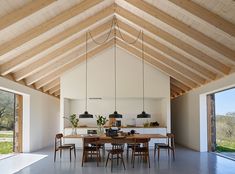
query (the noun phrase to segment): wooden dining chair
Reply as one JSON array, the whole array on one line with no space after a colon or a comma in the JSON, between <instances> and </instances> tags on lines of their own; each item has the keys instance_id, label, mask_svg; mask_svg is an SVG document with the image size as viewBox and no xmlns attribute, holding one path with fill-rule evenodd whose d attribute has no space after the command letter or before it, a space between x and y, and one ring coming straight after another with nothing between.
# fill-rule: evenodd
<instances>
[{"instance_id":1,"label":"wooden dining chair","mask_svg":"<svg viewBox=\"0 0 235 174\"><path fill-rule=\"evenodd\" d=\"M112 140L112 148L111 150L107 150L108 154L106 161L106 165L105 166L106 168L109 160L111 161L111 173L113 170L113 160L116 159L117 161L117 166L119 163L119 159L121 160L125 171L126 169L123 156L124 150L124 144L123 140L127 137L113 137Z\"/></svg>"},{"instance_id":2,"label":"wooden dining chair","mask_svg":"<svg viewBox=\"0 0 235 174\"><path fill-rule=\"evenodd\" d=\"M148 144L150 140L149 138L136 138L134 141L134 145L132 151L132 157L131 161L134 169L135 159L135 157L143 157L146 161L147 159L149 167L150 169L150 165L149 150L149 146ZM140 144L139 146L137 145Z\"/></svg>"},{"instance_id":3,"label":"wooden dining chair","mask_svg":"<svg viewBox=\"0 0 235 174\"><path fill-rule=\"evenodd\" d=\"M102 150L102 154L104 158L105 154L105 143L98 143L97 146L98 144L98 148ZM97 135L97 130L87 130L87 134ZM95 147L96 145L97 144L92 144L90 145Z\"/></svg>"},{"instance_id":4,"label":"wooden dining chair","mask_svg":"<svg viewBox=\"0 0 235 174\"><path fill-rule=\"evenodd\" d=\"M140 147L140 144L131 143L127 143L126 152L126 156L128 161L129 155L129 150L131 150L135 147L134 146Z\"/></svg>"},{"instance_id":5,"label":"wooden dining chair","mask_svg":"<svg viewBox=\"0 0 235 174\"><path fill-rule=\"evenodd\" d=\"M83 150L82 161L82 165L83 167L83 163L86 162L90 154L91 159L93 156L96 157L97 166L99 165L100 157L100 149L98 145L99 141L99 137L84 137L83 140Z\"/></svg>"},{"instance_id":6,"label":"wooden dining chair","mask_svg":"<svg viewBox=\"0 0 235 174\"><path fill-rule=\"evenodd\" d=\"M75 144L63 144L62 140L63 136L63 134L59 133L61 134L56 134L55 138L55 142L54 157L54 163L56 160L56 155L57 151L60 151L60 159L62 156L62 151L68 149L70 152L70 163L71 161L71 151L74 150L74 155L76 159L76 151Z\"/></svg>"},{"instance_id":7,"label":"wooden dining chair","mask_svg":"<svg viewBox=\"0 0 235 174\"><path fill-rule=\"evenodd\" d=\"M156 150L158 150L158 160L159 162L160 153L160 149L167 149L168 151L168 157L170 153L169 154L170 149L172 151L173 159L174 161L175 159L175 142L174 138L175 138L174 134L170 133L167 133L167 143L155 143L154 148L154 160L156 155Z\"/></svg>"}]
</instances>

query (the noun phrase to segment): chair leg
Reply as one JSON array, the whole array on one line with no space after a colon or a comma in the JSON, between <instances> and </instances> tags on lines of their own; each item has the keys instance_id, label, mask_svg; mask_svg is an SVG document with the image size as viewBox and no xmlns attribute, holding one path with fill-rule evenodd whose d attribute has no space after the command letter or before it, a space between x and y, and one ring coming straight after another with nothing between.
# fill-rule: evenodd
<instances>
[{"instance_id":1,"label":"chair leg","mask_svg":"<svg viewBox=\"0 0 235 174\"><path fill-rule=\"evenodd\" d=\"M60 149L60 159L62 156L62 149Z\"/></svg>"},{"instance_id":2,"label":"chair leg","mask_svg":"<svg viewBox=\"0 0 235 174\"><path fill-rule=\"evenodd\" d=\"M107 167L107 164L109 159L110 153L108 153L108 154L105 167Z\"/></svg>"},{"instance_id":3,"label":"chair leg","mask_svg":"<svg viewBox=\"0 0 235 174\"><path fill-rule=\"evenodd\" d=\"M150 169L150 161L149 152L148 154L148 159L149 167Z\"/></svg>"},{"instance_id":4,"label":"chair leg","mask_svg":"<svg viewBox=\"0 0 235 174\"><path fill-rule=\"evenodd\" d=\"M119 158L120 158L118 153L117 156L117 165L119 165Z\"/></svg>"},{"instance_id":5,"label":"chair leg","mask_svg":"<svg viewBox=\"0 0 235 174\"><path fill-rule=\"evenodd\" d=\"M99 152L97 150L96 154L97 166L98 168L99 164Z\"/></svg>"},{"instance_id":6,"label":"chair leg","mask_svg":"<svg viewBox=\"0 0 235 174\"><path fill-rule=\"evenodd\" d=\"M124 161L123 154L121 154L122 163L123 163L124 170L126 170L125 164Z\"/></svg>"},{"instance_id":7,"label":"chair leg","mask_svg":"<svg viewBox=\"0 0 235 174\"><path fill-rule=\"evenodd\" d=\"M173 159L174 161L175 159L175 149L172 149Z\"/></svg>"},{"instance_id":8,"label":"chair leg","mask_svg":"<svg viewBox=\"0 0 235 174\"><path fill-rule=\"evenodd\" d=\"M132 161L133 165L132 163L133 166L132 166L134 169L135 157L133 153L133 157Z\"/></svg>"},{"instance_id":9,"label":"chair leg","mask_svg":"<svg viewBox=\"0 0 235 174\"><path fill-rule=\"evenodd\" d=\"M156 151L157 147L155 143L154 148L154 161L156 156Z\"/></svg>"},{"instance_id":10,"label":"chair leg","mask_svg":"<svg viewBox=\"0 0 235 174\"><path fill-rule=\"evenodd\" d=\"M113 154L111 154L111 173L113 169Z\"/></svg>"},{"instance_id":11,"label":"chair leg","mask_svg":"<svg viewBox=\"0 0 235 174\"><path fill-rule=\"evenodd\" d=\"M72 149L70 147L70 163L71 161L71 153Z\"/></svg>"},{"instance_id":12,"label":"chair leg","mask_svg":"<svg viewBox=\"0 0 235 174\"><path fill-rule=\"evenodd\" d=\"M54 163L56 160L56 152L58 151L55 151L54 154Z\"/></svg>"},{"instance_id":13,"label":"chair leg","mask_svg":"<svg viewBox=\"0 0 235 174\"><path fill-rule=\"evenodd\" d=\"M159 160L160 152L160 148L158 148L158 162Z\"/></svg>"},{"instance_id":14,"label":"chair leg","mask_svg":"<svg viewBox=\"0 0 235 174\"><path fill-rule=\"evenodd\" d=\"M85 152L83 150L82 161L82 168L83 166L83 165L85 157Z\"/></svg>"},{"instance_id":15,"label":"chair leg","mask_svg":"<svg viewBox=\"0 0 235 174\"><path fill-rule=\"evenodd\" d=\"M74 155L76 159L76 148L74 146Z\"/></svg>"},{"instance_id":16,"label":"chair leg","mask_svg":"<svg viewBox=\"0 0 235 174\"><path fill-rule=\"evenodd\" d=\"M132 150L131 161L132 164L133 162L134 154Z\"/></svg>"},{"instance_id":17,"label":"chair leg","mask_svg":"<svg viewBox=\"0 0 235 174\"><path fill-rule=\"evenodd\" d=\"M129 157L129 149L127 144L126 157L127 155L127 161Z\"/></svg>"}]
</instances>

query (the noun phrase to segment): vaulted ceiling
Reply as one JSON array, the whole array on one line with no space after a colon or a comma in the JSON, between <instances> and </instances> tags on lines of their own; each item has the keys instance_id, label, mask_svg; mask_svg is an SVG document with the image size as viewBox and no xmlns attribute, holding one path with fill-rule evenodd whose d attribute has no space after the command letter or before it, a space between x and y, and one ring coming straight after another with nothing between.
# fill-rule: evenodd
<instances>
[{"instance_id":1,"label":"vaulted ceiling","mask_svg":"<svg viewBox=\"0 0 235 174\"><path fill-rule=\"evenodd\" d=\"M173 98L183 94L193 89L234 72L235 68L235 1L231 0L147 0L82 0L0 0L0 75L4 77L56 97L60 97L60 77L62 74L85 60L85 34L88 29L96 40L104 40L110 30L113 16L116 15L119 28L123 35L117 34L117 46L138 57L141 58L141 39L132 45L123 42L122 36L127 41L131 42L137 37L140 30L144 30L144 43L145 61L171 77L171 97ZM98 45L89 40L89 46L88 59L113 45L113 39L108 40L104 45Z\"/></svg>"}]
</instances>

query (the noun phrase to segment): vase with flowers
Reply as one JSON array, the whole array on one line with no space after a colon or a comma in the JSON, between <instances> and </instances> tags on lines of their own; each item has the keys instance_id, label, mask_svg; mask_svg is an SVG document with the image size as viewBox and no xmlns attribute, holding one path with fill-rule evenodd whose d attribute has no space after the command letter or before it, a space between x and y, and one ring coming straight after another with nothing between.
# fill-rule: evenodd
<instances>
[{"instance_id":1,"label":"vase with flowers","mask_svg":"<svg viewBox=\"0 0 235 174\"><path fill-rule=\"evenodd\" d=\"M72 126L72 133L73 135L77 134L77 131L79 120L76 115L77 114L73 114L68 117L63 117L68 120Z\"/></svg>"},{"instance_id":2,"label":"vase with flowers","mask_svg":"<svg viewBox=\"0 0 235 174\"><path fill-rule=\"evenodd\" d=\"M109 120L105 117L101 115L97 115L99 116L96 116L97 120L98 132L99 134L103 134L104 132L104 126L107 122Z\"/></svg>"}]
</instances>

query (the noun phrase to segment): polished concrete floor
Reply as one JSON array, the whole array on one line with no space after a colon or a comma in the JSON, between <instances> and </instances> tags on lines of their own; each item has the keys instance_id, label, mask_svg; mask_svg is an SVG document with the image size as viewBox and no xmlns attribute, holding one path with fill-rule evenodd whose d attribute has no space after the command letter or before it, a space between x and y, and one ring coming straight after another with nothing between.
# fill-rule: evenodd
<instances>
[{"instance_id":1,"label":"polished concrete floor","mask_svg":"<svg viewBox=\"0 0 235 174\"><path fill-rule=\"evenodd\" d=\"M137 160L136 163L135 168L133 169L130 162L125 161L127 169L125 171L121 165L117 166L114 162L114 168L112 173L144 174L142 173L148 174L155 173L164 174L235 174L235 161L230 160L216 155L212 153L201 153L197 152L181 147L177 147L176 152L176 160L174 161L170 158L168 158L166 151L162 151L160 161L154 160L153 155L153 151L151 151L151 168L149 169L146 164L141 162ZM58 158L54 164L53 159L53 148L46 148L34 153L45 155L49 155L48 156L33 164L21 170L18 174L64 174L74 173L85 174L102 174L111 173L110 166L110 162L107 168L104 167L104 159L98 168L95 162L89 162L85 163L84 167L81 167L81 150L77 150L77 158L75 161L73 157L71 164L69 161L69 157L68 152L64 152L63 156L61 160Z\"/></svg>"}]
</instances>

